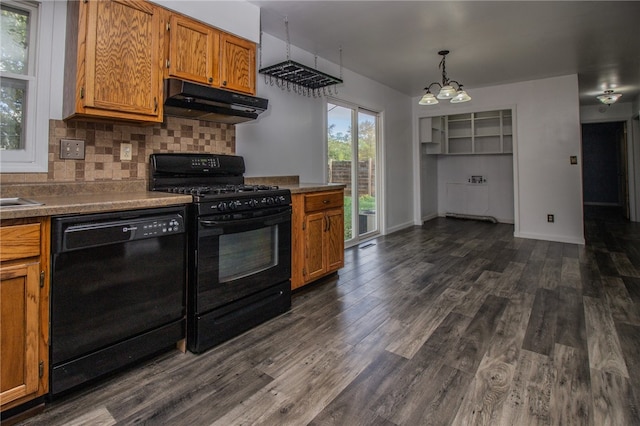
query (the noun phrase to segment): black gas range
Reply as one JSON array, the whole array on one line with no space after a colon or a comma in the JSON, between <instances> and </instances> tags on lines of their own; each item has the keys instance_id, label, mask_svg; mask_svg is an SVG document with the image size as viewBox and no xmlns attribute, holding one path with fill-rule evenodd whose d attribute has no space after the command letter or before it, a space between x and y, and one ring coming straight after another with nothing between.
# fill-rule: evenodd
<instances>
[{"instance_id":1,"label":"black gas range","mask_svg":"<svg viewBox=\"0 0 640 426\"><path fill-rule=\"evenodd\" d=\"M193 200L188 219L188 229L187 346L191 351L199 353L288 310L291 305L290 277L291 273L291 195L289 190L267 185L245 185L244 180L244 159L239 156L210 154L151 154L150 159L150 190L193 195Z\"/></svg>"}]
</instances>

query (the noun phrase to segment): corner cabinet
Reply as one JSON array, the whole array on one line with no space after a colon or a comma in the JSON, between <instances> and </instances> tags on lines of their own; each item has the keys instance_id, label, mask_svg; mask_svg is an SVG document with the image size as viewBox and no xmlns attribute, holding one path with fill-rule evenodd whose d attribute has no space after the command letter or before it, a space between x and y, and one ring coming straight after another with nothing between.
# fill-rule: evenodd
<instances>
[{"instance_id":1,"label":"corner cabinet","mask_svg":"<svg viewBox=\"0 0 640 426\"><path fill-rule=\"evenodd\" d=\"M444 116L423 118L420 119L420 142L425 144L425 154L433 154L465 155L472 154L511 154L513 150L512 117L512 110L497 110Z\"/></svg>"},{"instance_id":2,"label":"corner cabinet","mask_svg":"<svg viewBox=\"0 0 640 426\"><path fill-rule=\"evenodd\" d=\"M67 7L67 43L65 63L65 83L63 109L64 118L81 117L104 118L140 122L159 122L163 121L162 100L162 51L163 35L160 16L163 10L148 2L140 0L114 1L87 0L83 1L69 1Z\"/></svg>"},{"instance_id":3,"label":"corner cabinet","mask_svg":"<svg viewBox=\"0 0 640 426\"><path fill-rule=\"evenodd\" d=\"M48 218L4 221L0 227L0 313L0 405L2 411L12 408L48 393L48 356L49 284L48 271L50 222Z\"/></svg>"},{"instance_id":4,"label":"corner cabinet","mask_svg":"<svg viewBox=\"0 0 640 426\"><path fill-rule=\"evenodd\" d=\"M292 289L298 288L338 270L344 266L344 191L340 190L324 191L296 194L292 196L293 215L292 220Z\"/></svg>"}]
</instances>

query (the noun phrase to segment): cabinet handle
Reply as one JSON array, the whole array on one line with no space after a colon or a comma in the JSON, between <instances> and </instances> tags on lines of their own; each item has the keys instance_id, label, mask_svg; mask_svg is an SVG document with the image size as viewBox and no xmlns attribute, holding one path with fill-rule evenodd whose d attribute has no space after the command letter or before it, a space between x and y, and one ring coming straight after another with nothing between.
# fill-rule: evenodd
<instances>
[{"instance_id":1,"label":"cabinet handle","mask_svg":"<svg viewBox=\"0 0 640 426\"><path fill-rule=\"evenodd\" d=\"M154 112L157 112L158 108L158 104L157 97L154 97Z\"/></svg>"},{"instance_id":2,"label":"cabinet handle","mask_svg":"<svg viewBox=\"0 0 640 426\"><path fill-rule=\"evenodd\" d=\"M168 58L166 61L166 68L168 68L169 70L170 66L170 61Z\"/></svg>"},{"instance_id":3,"label":"cabinet handle","mask_svg":"<svg viewBox=\"0 0 640 426\"><path fill-rule=\"evenodd\" d=\"M322 203L325 204L329 204L330 200L323 200Z\"/></svg>"}]
</instances>

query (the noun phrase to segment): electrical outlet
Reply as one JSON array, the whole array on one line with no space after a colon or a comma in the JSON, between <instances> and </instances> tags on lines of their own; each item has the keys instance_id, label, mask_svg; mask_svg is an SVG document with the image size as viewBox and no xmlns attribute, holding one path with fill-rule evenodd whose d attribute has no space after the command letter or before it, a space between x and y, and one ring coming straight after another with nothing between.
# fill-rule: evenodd
<instances>
[{"instance_id":1,"label":"electrical outlet","mask_svg":"<svg viewBox=\"0 0 640 426\"><path fill-rule=\"evenodd\" d=\"M548 214L547 217L547 222L552 223L554 223L554 214Z\"/></svg>"},{"instance_id":2,"label":"electrical outlet","mask_svg":"<svg viewBox=\"0 0 640 426\"><path fill-rule=\"evenodd\" d=\"M85 159L85 140L64 139L60 139L60 159Z\"/></svg>"},{"instance_id":3,"label":"electrical outlet","mask_svg":"<svg viewBox=\"0 0 640 426\"><path fill-rule=\"evenodd\" d=\"M132 159L132 144L130 143L121 143L120 148L120 160L127 161L131 161Z\"/></svg>"}]
</instances>

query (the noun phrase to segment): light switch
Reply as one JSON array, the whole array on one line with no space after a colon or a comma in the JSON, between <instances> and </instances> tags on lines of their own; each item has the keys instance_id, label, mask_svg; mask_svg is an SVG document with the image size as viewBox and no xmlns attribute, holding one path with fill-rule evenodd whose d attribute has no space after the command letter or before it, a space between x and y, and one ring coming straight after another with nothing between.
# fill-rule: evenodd
<instances>
[{"instance_id":1,"label":"light switch","mask_svg":"<svg viewBox=\"0 0 640 426\"><path fill-rule=\"evenodd\" d=\"M67 139L60 139L60 159L85 159L85 140Z\"/></svg>"},{"instance_id":2,"label":"light switch","mask_svg":"<svg viewBox=\"0 0 640 426\"><path fill-rule=\"evenodd\" d=\"M577 156L570 156L570 164L572 165L576 165L577 163Z\"/></svg>"}]
</instances>

